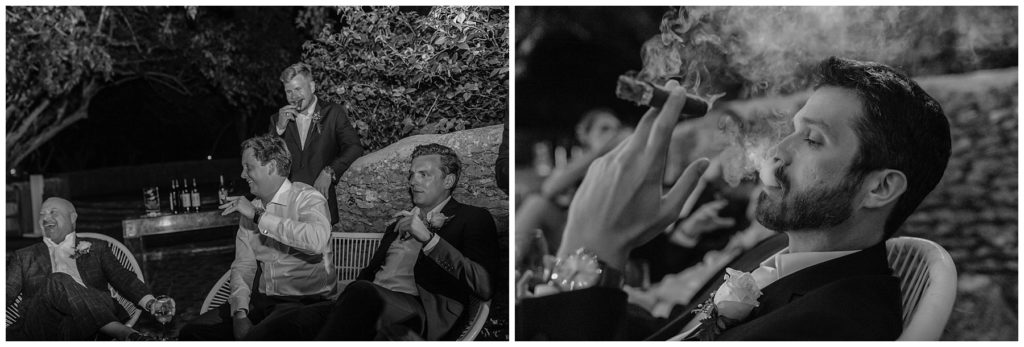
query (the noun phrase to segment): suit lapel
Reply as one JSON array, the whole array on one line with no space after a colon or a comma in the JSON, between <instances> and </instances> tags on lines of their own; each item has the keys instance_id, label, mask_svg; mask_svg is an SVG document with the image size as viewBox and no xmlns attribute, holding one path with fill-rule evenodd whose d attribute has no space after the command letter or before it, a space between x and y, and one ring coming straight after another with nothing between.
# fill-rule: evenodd
<instances>
[{"instance_id":1,"label":"suit lapel","mask_svg":"<svg viewBox=\"0 0 1024 347\"><path fill-rule=\"evenodd\" d=\"M724 281L725 268L723 268L707 283L681 312L676 313L669 323L646 339L653 341L663 341L679 334L689 321L693 319L692 310L696 309L698 305L704 303L711 294L719 288ZM768 238L749 250L743 253L736 259L729 263L726 267L748 272L754 271L765 259L775 254L788 245L788 236L782 232Z\"/></svg>"},{"instance_id":2,"label":"suit lapel","mask_svg":"<svg viewBox=\"0 0 1024 347\"><path fill-rule=\"evenodd\" d=\"M45 244L41 243L32 247L33 255L30 270L31 276L40 276L44 277L53 271L53 267L50 259L48 247Z\"/></svg>"},{"instance_id":3,"label":"suit lapel","mask_svg":"<svg viewBox=\"0 0 1024 347\"><path fill-rule=\"evenodd\" d=\"M317 122L311 119L310 123L307 129L306 140L305 146L309 146L317 141L320 135L321 135L321 131L316 131ZM318 113L323 117L327 114L322 111L323 107L322 102L318 97L314 110L314 114ZM323 119L318 123L323 123ZM312 113L310 116L312 117Z\"/></svg>"},{"instance_id":4,"label":"suit lapel","mask_svg":"<svg viewBox=\"0 0 1024 347\"><path fill-rule=\"evenodd\" d=\"M884 242L861 251L815 265L784 277L776 281L762 289L763 294L759 300L760 304L752 313L749 319L753 319L768 314L816 289L837 279L856 276L871 275L879 275L879 269L887 269Z\"/></svg>"},{"instance_id":5,"label":"suit lapel","mask_svg":"<svg viewBox=\"0 0 1024 347\"><path fill-rule=\"evenodd\" d=\"M297 119L294 120L287 123L289 124L286 127L285 136L286 143L292 153L300 153L301 155L302 149L301 140L299 135L299 131L297 127Z\"/></svg>"}]
</instances>

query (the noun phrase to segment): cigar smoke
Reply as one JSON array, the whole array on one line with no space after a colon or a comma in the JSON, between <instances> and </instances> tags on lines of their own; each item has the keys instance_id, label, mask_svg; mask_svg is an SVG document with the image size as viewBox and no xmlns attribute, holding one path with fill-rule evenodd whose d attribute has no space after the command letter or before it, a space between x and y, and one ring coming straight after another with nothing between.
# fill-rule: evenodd
<instances>
[{"instance_id":1,"label":"cigar smoke","mask_svg":"<svg viewBox=\"0 0 1024 347\"><path fill-rule=\"evenodd\" d=\"M758 170L771 159L773 146L793 132L792 117L810 94L802 93L785 97L769 98L747 101L732 102L726 105L718 124L717 140L728 144L720 155L723 172L723 178L728 184L735 186L746 180L757 180Z\"/></svg>"}]
</instances>

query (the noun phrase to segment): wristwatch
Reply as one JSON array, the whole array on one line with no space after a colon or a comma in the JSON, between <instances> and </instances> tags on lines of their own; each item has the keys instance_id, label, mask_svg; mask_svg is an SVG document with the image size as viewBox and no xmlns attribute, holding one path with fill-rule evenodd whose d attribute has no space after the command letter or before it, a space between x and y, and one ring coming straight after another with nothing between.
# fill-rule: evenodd
<instances>
[{"instance_id":1,"label":"wristwatch","mask_svg":"<svg viewBox=\"0 0 1024 347\"><path fill-rule=\"evenodd\" d=\"M260 219L262 216L264 212L264 211L260 209L256 209L254 213L253 219L253 223L258 226L259 224Z\"/></svg>"},{"instance_id":2,"label":"wristwatch","mask_svg":"<svg viewBox=\"0 0 1024 347\"><path fill-rule=\"evenodd\" d=\"M609 266L598 258L596 254L584 248L580 248L575 252L556 261L551 271L549 283L564 292L594 287L601 287L621 289L624 284L624 278L621 272Z\"/></svg>"}]
</instances>

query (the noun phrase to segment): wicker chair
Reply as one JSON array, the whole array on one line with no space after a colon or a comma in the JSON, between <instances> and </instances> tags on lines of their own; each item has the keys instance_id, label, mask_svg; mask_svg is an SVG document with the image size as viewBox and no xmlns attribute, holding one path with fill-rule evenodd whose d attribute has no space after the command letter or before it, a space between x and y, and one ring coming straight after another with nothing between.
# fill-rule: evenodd
<instances>
[{"instance_id":1,"label":"wicker chair","mask_svg":"<svg viewBox=\"0 0 1024 347\"><path fill-rule=\"evenodd\" d=\"M950 256L940 245L928 240L910 237L900 237L891 239L886 242L889 263L900 282L904 329L898 340L937 341L940 337L951 313L956 294L957 278L955 266Z\"/></svg>"},{"instance_id":2,"label":"wicker chair","mask_svg":"<svg viewBox=\"0 0 1024 347\"><path fill-rule=\"evenodd\" d=\"M383 233L358 233L334 232L331 239L332 255L332 261L339 274L339 285L346 285L356 279L360 270L368 265L381 240ZM454 338L458 340L472 340L478 335L486 321L489 311L489 302L474 300L469 304L464 315L452 330L449 335L459 332ZM225 303L230 295L230 269L212 287L200 309L200 315Z\"/></svg>"},{"instance_id":3,"label":"wicker chair","mask_svg":"<svg viewBox=\"0 0 1024 347\"><path fill-rule=\"evenodd\" d=\"M89 238L101 240L107 242L116 259L127 269L135 272L140 281L145 282L141 268L132 254L122 243L108 236L102 234L81 232L76 234L80 238ZM142 312L135 304L129 301L118 293L112 286L108 286L111 296L116 299L118 303L122 305L130 317L125 324L130 327L134 325L140 317ZM10 326L20 318L19 306L23 297L19 294L14 303L6 308L6 326Z\"/></svg>"}]
</instances>

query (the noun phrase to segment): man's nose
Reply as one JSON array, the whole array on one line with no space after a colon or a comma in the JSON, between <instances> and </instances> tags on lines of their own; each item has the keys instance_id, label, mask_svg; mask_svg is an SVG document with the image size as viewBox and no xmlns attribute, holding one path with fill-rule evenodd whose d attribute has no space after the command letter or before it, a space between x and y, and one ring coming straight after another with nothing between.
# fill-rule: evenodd
<instances>
[{"instance_id":1,"label":"man's nose","mask_svg":"<svg viewBox=\"0 0 1024 347\"><path fill-rule=\"evenodd\" d=\"M769 148L768 158L771 160L769 164L783 166L790 164L792 159L792 155L790 145L793 137L787 137L773 146Z\"/></svg>"}]
</instances>

